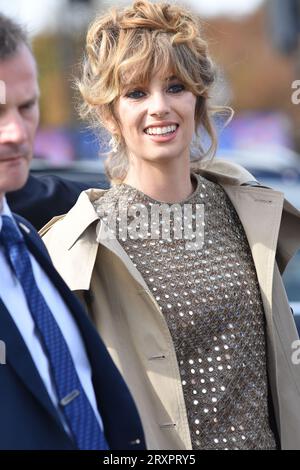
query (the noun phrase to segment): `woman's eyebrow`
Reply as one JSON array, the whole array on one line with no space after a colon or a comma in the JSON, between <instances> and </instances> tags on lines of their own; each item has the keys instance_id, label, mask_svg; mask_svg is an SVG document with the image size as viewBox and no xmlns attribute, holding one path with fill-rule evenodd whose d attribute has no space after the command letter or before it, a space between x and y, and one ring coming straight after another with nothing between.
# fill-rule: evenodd
<instances>
[{"instance_id":1,"label":"woman's eyebrow","mask_svg":"<svg viewBox=\"0 0 300 470\"><path fill-rule=\"evenodd\" d=\"M179 78L175 75L173 75L171 76L166 78L165 81L173 81L178 79Z\"/></svg>"},{"instance_id":2,"label":"woman's eyebrow","mask_svg":"<svg viewBox=\"0 0 300 470\"><path fill-rule=\"evenodd\" d=\"M122 88L125 89L126 89L139 86L143 86L143 83L139 80L135 80L137 79L130 81L125 83L125 81L122 85Z\"/></svg>"},{"instance_id":3,"label":"woman's eyebrow","mask_svg":"<svg viewBox=\"0 0 300 470\"><path fill-rule=\"evenodd\" d=\"M123 92L129 89L136 87L143 87L147 86L147 83L141 80L135 79L133 80L128 82L124 82L122 85L122 88ZM162 79L163 81L167 83L167 82L171 82L179 79L178 78L176 75L172 75L163 79L162 77Z\"/></svg>"}]
</instances>

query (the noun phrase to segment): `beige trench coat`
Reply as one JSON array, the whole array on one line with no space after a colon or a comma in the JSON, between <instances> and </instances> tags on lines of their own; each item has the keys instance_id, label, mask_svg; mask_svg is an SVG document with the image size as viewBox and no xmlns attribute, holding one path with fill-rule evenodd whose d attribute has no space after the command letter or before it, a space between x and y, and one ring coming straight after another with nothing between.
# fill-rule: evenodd
<instances>
[{"instance_id":1,"label":"beige trench coat","mask_svg":"<svg viewBox=\"0 0 300 470\"><path fill-rule=\"evenodd\" d=\"M149 449L191 449L191 441L179 370L172 340L165 320L157 303L141 275L117 240L105 237L103 222L99 220L91 202L101 197L106 190L91 189L81 194L75 206L64 216L53 218L40 232L56 267L70 288L82 299L84 290L90 294L85 296L87 308L112 357L125 379L135 400L141 416ZM300 213L284 199L283 194L267 188L245 184L255 180L246 170L234 164L217 160L200 165L197 171L207 178L219 183L223 187L237 211L247 236L255 264L264 307L267 327L267 362L270 384L282 449L300 449L300 366L292 363L292 343L299 338L297 332L280 275L293 255L300 247Z\"/></svg>"}]
</instances>

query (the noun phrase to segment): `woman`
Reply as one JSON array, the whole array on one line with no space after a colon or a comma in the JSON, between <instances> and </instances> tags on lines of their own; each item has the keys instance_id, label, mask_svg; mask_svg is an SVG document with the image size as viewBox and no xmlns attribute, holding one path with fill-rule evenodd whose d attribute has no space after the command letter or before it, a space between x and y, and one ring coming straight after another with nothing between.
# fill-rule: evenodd
<instances>
[{"instance_id":1,"label":"woman","mask_svg":"<svg viewBox=\"0 0 300 470\"><path fill-rule=\"evenodd\" d=\"M235 165L207 158L215 153L216 141L209 104L209 94L214 81L214 71L197 18L181 7L141 0L121 11L112 10L95 20L88 32L85 64L79 85L84 101L81 113L110 131L112 137L112 151L105 164L113 187L108 191L92 189L83 193L67 216L51 221L42 232L55 265L68 284L84 301L107 347L129 386L141 415L149 449L254 449L300 448L300 415L299 408L300 372L291 360L292 344L298 337L275 260L275 251L281 271L300 244L299 232L300 222L299 213L286 202L283 210L283 195L259 186L248 172ZM211 145L207 152L192 143L197 130L211 138Z\"/></svg>"}]
</instances>

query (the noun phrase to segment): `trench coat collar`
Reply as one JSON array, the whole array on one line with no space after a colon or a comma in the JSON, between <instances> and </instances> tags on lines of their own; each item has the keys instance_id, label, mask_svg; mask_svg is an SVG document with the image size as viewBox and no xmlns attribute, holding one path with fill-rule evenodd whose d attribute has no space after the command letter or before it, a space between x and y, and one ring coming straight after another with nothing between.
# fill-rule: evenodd
<instances>
[{"instance_id":1,"label":"trench coat collar","mask_svg":"<svg viewBox=\"0 0 300 470\"><path fill-rule=\"evenodd\" d=\"M278 240L278 263L282 273L291 257L300 246L300 212L284 199L284 194L269 188L262 187L248 171L240 166L231 162L216 159L209 162L203 162L193 167L193 171L221 185L227 194L234 206L244 227L252 252L259 279L262 283L269 273L272 279L277 242ZM80 268L71 270L67 268L62 274L72 290L89 289L99 244L95 242L95 232L97 236L97 241L119 256L135 279L147 290L147 286L139 272L130 261L127 254L116 238L105 236L104 223L100 220L91 202L98 200L108 190L90 189L81 193L75 205L65 216L52 219L39 233L43 236L50 229L55 221L60 219L60 223L56 225L58 238L63 233L64 246L73 260L81 253L80 259L85 258L85 269ZM268 285L267 297L271 302L272 281ZM260 224L256 226L256 220L260 220ZM270 228L272 233L270 238Z\"/></svg>"},{"instance_id":2,"label":"trench coat collar","mask_svg":"<svg viewBox=\"0 0 300 470\"><path fill-rule=\"evenodd\" d=\"M72 247L90 225L100 220L92 204L95 201L107 192L107 190L97 189L92 188L82 192L79 197L76 203L67 214L63 217L64 235L67 241L68 249ZM201 162L193 167L193 171L221 184L236 185L240 185L252 181L256 181L252 175L246 170L238 165L218 160L213 160L210 162ZM58 216L51 219L39 232L42 237L57 220L61 220L62 216Z\"/></svg>"}]
</instances>

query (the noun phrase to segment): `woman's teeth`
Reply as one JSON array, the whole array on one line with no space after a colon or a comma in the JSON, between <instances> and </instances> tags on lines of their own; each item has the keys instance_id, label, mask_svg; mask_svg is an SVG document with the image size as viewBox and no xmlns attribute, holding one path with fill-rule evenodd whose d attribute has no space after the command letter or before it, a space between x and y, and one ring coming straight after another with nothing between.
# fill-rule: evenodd
<instances>
[{"instance_id":1,"label":"woman's teeth","mask_svg":"<svg viewBox=\"0 0 300 470\"><path fill-rule=\"evenodd\" d=\"M145 132L150 135L167 135L167 134L175 132L177 128L177 125L170 125L172 126L158 127L151 127L146 129Z\"/></svg>"}]
</instances>

